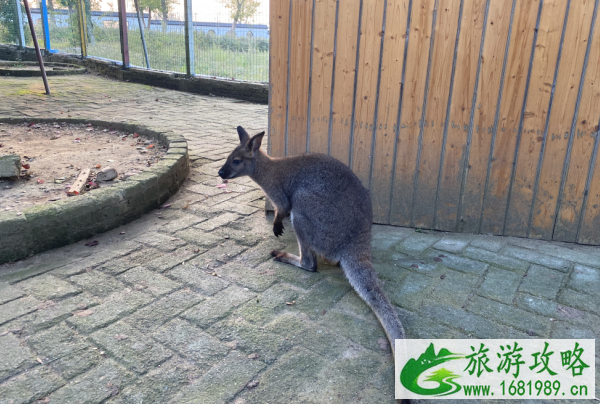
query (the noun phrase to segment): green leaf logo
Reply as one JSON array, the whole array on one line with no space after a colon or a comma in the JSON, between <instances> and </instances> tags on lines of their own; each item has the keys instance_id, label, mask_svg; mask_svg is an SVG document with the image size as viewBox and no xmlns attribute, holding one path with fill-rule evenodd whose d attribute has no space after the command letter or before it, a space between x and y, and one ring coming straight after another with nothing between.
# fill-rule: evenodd
<instances>
[{"instance_id":1,"label":"green leaf logo","mask_svg":"<svg viewBox=\"0 0 600 404\"><path fill-rule=\"evenodd\" d=\"M418 385L418 380L419 376L426 371L447 361L464 358L463 354L455 354L442 347L436 356L433 343L431 343L422 355L417 360L410 358L403 368L400 375L400 381L405 388L414 393L429 396L443 396L453 394L461 390L461 385L455 382L454 379L461 377L444 368L436 369L424 381L430 381L437 382L438 386L434 388L424 388Z\"/></svg>"}]
</instances>

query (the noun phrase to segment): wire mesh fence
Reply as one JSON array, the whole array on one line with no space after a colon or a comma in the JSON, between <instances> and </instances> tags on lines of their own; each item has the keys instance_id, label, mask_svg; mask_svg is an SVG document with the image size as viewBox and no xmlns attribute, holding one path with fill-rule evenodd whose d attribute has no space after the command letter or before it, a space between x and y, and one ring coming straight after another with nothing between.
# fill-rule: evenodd
<instances>
[{"instance_id":1,"label":"wire mesh fence","mask_svg":"<svg viewBox=\"0 0 600 404\"><path fill-rule=\"evenodd\" d=\"M34 23L34 29L39 46L44 46L43 22L41 18L34 18L37 16L32 12L32 19ZM24 22L23 30L27 32L26 39L26 46L34 47L33 41L28 23L27 15L26 15L24 7L21 5L23 11L21 14L23 18Z\"/></svg>"},{"instance_id":2,"label":"wire mesh fence","mask_svg":"<svg viewBox=\"0 0 600 404\"><path fill-rule=\"evenodd\" d=\"M48 23L51 47L59 52L81 54L81 37L79 29L79 13L78 8L74 1L47 0L48 12ZM39 7L36 11L39 13ZM41 19L41 12L39 15Z\"/></svg>"},{"instance_id":3,"label":"wire mesh fence","mask_svg":"<svg viewBox=\"0 0 600 404\"><path fill-rule=\"evenodd\" d=\"M153 10L151 6L145 7L151 1L145 0L130 0L127 5L128 17L128 32L130 60L132 65L154 69L178 72L186 72L186 55L183 13L183 2L177 3L163 0L158 10Z\"/></svg>"},{"instance_id":4,"label":"wire mesh fence","mask_svg":"<svg viewBox=\"0 0 600 404\"><path fill-rule=\"evenodd\" d=\"M200 11L194 11L193 22L195 53L195 74L251 81L257 81L264 82L268 81L268 55L269 47L268 8L268 1L246 0L242 2L238 0L228 0L224 1L204 1ZM235 8L241 3L241 7Z\"/></svg>"},{"instance_id":5,"label":"wire mesh fence","mask_svg":"<svg viewBox=\"0 0 600 404\"><path fill-rule=\"evenodd\" d=\"M25 46L29 43L32 43L31 34L29 30L25 9L22 3L16 0L0 0L0 42Z\"/></svg>"},{"instance_id":6,"label":"wire mesh fence","mask_svg":"<svg viewBox=\"0 0 600 404\"><path fill-rule=\"evenodd\" d=\"M98 2L94 2L90 4L89 17L86 18L87 50L87 55L118 61L122 59L121 52L120 37L118 17L118 12L114 3Z\"/></svg>"},{"instance_id":7,"label":"wire mesh fence","mask_svg":"<svg viewBox=\"0 0 600 404\"><path fill-rule=\"evenodd\" d=\"M191 38L193 59L190 74L238 80L268 82L269 33L268 20L268 0L191 0ZM29 0L38 40L41 46L49 38L51 49L65 53L82 54L82 42L86 45L83 54L118 61L122 61L122 55L118 5L116 0ZM186 45L184 0L126 0L127 41L130 64L138 67L186 73ZM22 0L0 0L0 43L33 46ZM48 27L48 38L44 37L43 23ZM47 8L47 18L42 10L44 1Z\"/></svg>"},{"instance_id":8,"label":"wire mesh fence","mask_svg":"<svg viewBox=\"0 0 600 404\"><path fill-rule=\"evenodd\" d=\"M22 1L14 0L0 0L0 43L6 43L24 46L33 46L33 41L27 18L26 10ZM39 9L35 9L37 3L29 1L35 33L41 47L45 45L45 38L43 32L43 23Z\"/></svg>"}]
</instances>

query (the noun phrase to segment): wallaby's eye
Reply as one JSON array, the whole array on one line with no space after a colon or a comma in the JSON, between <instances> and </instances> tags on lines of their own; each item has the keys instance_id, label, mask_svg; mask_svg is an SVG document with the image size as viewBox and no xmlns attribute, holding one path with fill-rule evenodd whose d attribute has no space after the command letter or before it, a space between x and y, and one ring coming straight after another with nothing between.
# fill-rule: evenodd
<instances>
[{"instance_id":1,"label":"wallaby's eye","mask_svg":"<svg viewBox=\"0 0 600 404\"><path fill-rule=\"evenodd\" d=\"M232 162L232 163L234 166L238 166L241 162L241 160L239 159L234 159Z\"/></svg>"}]
</instances>

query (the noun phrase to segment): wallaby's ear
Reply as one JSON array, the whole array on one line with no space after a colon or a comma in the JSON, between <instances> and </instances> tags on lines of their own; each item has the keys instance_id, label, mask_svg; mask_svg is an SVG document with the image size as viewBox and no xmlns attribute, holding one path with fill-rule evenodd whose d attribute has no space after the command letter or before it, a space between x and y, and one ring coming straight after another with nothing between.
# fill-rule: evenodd
<instances>
[{"instance_id":1,"label":"wallaby's ear","mask_svg":"<svg viewBox=\"0 0 600 404\"><path fill-rule=\"evenodd\" d=\"M244 145L247 143L250 138L248 134L243 127L239 126L238 125L237 130L241 144Z\"/></svg>"},{"instance_id":2,"label":"wallaby's ear","mask_svg":"<svg viewBox=\"0 0 600 404\"><path fill-rule=\"evenodd\" d=\"M265 134L264 130L263 132L257 134L252 137L249 141L247 145L247 149L252 152L255 153L259 150L263 137Z\"/></svg>"}]
</instances>

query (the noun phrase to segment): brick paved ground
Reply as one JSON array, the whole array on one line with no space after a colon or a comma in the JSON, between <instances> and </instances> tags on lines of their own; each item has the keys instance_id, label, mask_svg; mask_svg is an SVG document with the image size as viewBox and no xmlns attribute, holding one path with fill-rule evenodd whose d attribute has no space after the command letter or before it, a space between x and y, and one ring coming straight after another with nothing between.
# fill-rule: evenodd
<instances>
[{"instance_id":1,"label":"brick paved ground","mask_svg":"<svg viewBox=\"0 0 600 404\"><path fill-rule=\"evenodd\" d=\"M318 273L308 273L271 260L268 253L273 249L297 250L293 231L276 240L263 213L264 201L261 191L248 180L240 179L229 184L230 194L217 188L216 170L237 140L234 127L240 123L251 132L267 128L267 107L237 101L201 96L106 80L92 75L49 78L54 96L44 97L40 79L3 78L0 82L0 115L34 117L80 117L142 122L154 128L179 130L188 140L193 164L189 180L166 209L150 213L143 218L97 237L99 245L90 249L82 242L0 267L0 403L69 402L101 403L229 402L234 403L393 403L393 363L389 351L380 347L384 335L374 316L350 288L340 269L321 265ZM427 232L388 226L374 226L374 264L411 337L463 338L540 337L565 338L597 338L600 334L600 248L510 238Z\"/></svg>"}]
</instances>

